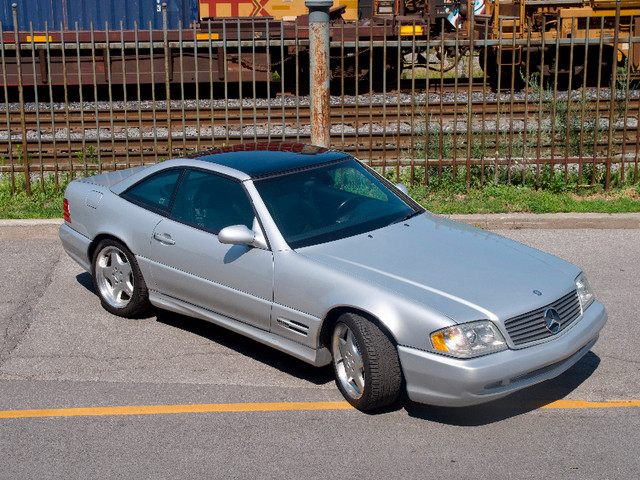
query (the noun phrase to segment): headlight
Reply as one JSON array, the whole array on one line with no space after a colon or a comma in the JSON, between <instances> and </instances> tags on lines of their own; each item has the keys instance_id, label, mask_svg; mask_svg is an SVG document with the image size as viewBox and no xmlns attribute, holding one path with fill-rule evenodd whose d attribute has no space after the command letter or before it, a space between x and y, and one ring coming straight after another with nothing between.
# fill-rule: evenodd
<instances>
[{"instance_id":1,"label":"headlight","mask_svg":"<svg viewBox=\"0 0 640 480\"><path fill-rule=\"evenodd\" d=\"M469 358L499 351L507 348L505 341L503 337L495 325L489 321L479 321L470 323L457 325L436 331L431 334L431 342L435 349L453 356L461 358Z\"/></svg>"},{"instance_id":2,"label":"headlight","mask_svg":"<svg viewBox=\"0 0 640 480\"><path fill-rule=\"evenodd\" d=\"M589 305L593 302L595 298L593 292L589 283L584 273L581 273L575 280L578 295L581 305L583 313Z\"/></svg>"}]
</instances>

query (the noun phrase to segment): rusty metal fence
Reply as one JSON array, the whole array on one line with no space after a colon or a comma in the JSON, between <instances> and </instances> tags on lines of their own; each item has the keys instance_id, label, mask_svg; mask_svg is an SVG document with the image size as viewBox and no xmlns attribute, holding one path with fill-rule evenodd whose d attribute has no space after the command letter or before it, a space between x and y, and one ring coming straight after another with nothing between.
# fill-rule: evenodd
<instances>
[{"instance_id":1,"label":"rusty metal fence","mask_svg":"<svg viewBox=\"0 0 640 480\"><path fill-rule=\"evenodd\" d=\"M640 51L640 38L619 29L612 33L602 20L600 28L566 38L515 38L504 25L484 27L484 36L470 40L457 32L434 39L414 24L360 25L334 21L331 26L331 146L348 151L389 175L410 183L480 185L491 183L524 183L537 186L551 182L610 185L637 182L640 150L639 95L631 53ZM209 148L248 142L310 141L308 26L276 20L219 20L177 30L142 28L126 30L108 25L83 31L9 32L0 35L0 173L13 184L23 177L29 193L33 182L43 188L45 176L74 176L156 162ZM578 19L571 19L572 28L577 29Z\"/></svg>"}]
</instances>

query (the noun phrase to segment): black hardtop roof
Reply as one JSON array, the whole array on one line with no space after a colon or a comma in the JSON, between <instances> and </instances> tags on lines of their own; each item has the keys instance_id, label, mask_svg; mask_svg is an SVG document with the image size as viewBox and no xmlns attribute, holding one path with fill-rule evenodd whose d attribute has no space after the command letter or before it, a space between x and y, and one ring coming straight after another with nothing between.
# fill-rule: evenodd
<instances>
[{"instance_id":1,"label":"black hardtop roof","mask_svg":"<svg viewBox=\"0 0 640 480\"><path fill-rule=\"evenodd\" d=\"M318 165L329 163L347 158L351 158L349 154L339 151L321 147L299 143L285 142L266 142L222 147L190 155L187 158L210 162L229 167L244 173L253 178L265 177L311 167Z\"/></svg>"}]
</instances>

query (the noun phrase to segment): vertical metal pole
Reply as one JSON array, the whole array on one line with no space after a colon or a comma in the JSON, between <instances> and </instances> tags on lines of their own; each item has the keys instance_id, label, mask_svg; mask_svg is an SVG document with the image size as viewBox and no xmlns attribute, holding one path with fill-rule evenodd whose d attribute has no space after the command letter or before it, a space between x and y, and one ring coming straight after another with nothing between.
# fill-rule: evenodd
<instances>
[{"instance_id":1,"label":"vertical metal pole","mask_svg":"<svg viewBox=\"0 0 640 480\"><path fill-rule=\"evenodd\" d=\"M565 133L565 173L564 180L566 186L568 183L568 169L570 150L571 117L573 80L574 53L575 43L575 34L576 18L572 16L571 23L571 41L570 48L569 73L567 91L567 115Z\"/></svg>"},{"instance_id":2,"label":"vertical metal pole","mask_svg":"<svg viewBox=\"0 0 640 480\"><path fill-rule=\"evenodd\" d=\"M81 160L84 162L87 154L86 148L85 113L84 103L83 84L81 64L81 55L79 35L79 29L78 22L75 22L75 45L78 80L78 93L79 97L82 138ZM71 129L70 127L68 101L69 102L67 90L65 86L65 107L68 148L71 156ZM72 160L70 158L71 177L73 180L74 174L74 170ZM63 26L61 21L60 26L60 31L63 32Z\"/></svg>"},{"instance_id":3,"label":"vertical metal pole","mask_svg":"<svg viewBox=\"0 0 640 480\"><path fill-rule=\"evenodd\" d=\"M72 155L69 122L69 109L68 102L69 104L68 91L69 87L67 73L65 36L62 32L60 36L61 46L62 72L63 72L63 86L65 102L65 120L67 128L66 131L69 167L69 178L73 180L73 159ZM52 116L54 115L53 100L53 95L51 90L50 94L52 107ZM62 27L59 31L63 32ZM82 110L82 103L80 103L81 107ZM47 34L47 40L48 38L48 32Z\"/></svg>"},{"instance_id":4,"label":"vertical metal pole","mask_svg":"<svg viewBox=\"0 0 640 480\"><path fill-rule=\"evenodd\" d=\"M163 32L164 47L165 87L166 108L167 116L167 158L171 158L173 154L172 139L171 99L170 87L171 75L170 71L172 59L172 53L169 47L168 36L168 27L167 4L162 2Z\"/></svg>"},{"instance_id":5,"label":"vertical metal pole","mask_svg":"<svg viewBox=\"0 0 640 480\"><path fill-rule=\"evenodd\" d=\"M501 133L500 132L500 112L501 108L500 105L502 81L502 54L504 50L503 47L503 19L500 17L498 25L499 31L498 58L497 62L498 68L497 76L496 101L496 115L495 126L496 130L495 141L495 151L494 174L494 186L498 186L498 182L499 174L498 176L499 165Z\"/></svg>"},{"instance_id":6,"label":"vertical metal pole","mask_svg":"<svg viewBox=\"0 0 640 480\"><path fill-rule=\"evenodd\" d=\"M430 134L429 127L430 121L429 110L430 98L429 94L430 90L430 85L429 58L431 47L430 29L427 28L426 48L424 49L427 61L426 69L425 92L425 135L424 139L425 159L424 183L427 188L429 185L429 148L430 140L429 136ZM401 59L400 40L398 43L398 89L400 89ZM399 91L398 93L398 99L399 97Z\"/></svg>"},{"instance_id":7,"label":"vertical metal pole","mask_svg":"<svg viewBox=\"0 0 640 480\"><path fill-rule=\"evenodd\" d=\"M451 154L452 162L452 182L455 186L457 182L457 139L458 107L459 103L458 96L458 78L459 76L458 59L455 59L454 70L454 92L453 111L454 113L452 139L452 150ZM459 30L456 26L455 33L455 51L460 53L459 34ZM444 56L444 49L443 54Z\"/></svg>"},{"instance_id":8,"label":"vertical metal pole","mask_svg":"<svg viewBox=\"0 0 640 480\"><path fill-rule=\"evenodd\" d=\"M242 34L240 21L236 21L237 31L237 45L238 73L238 85L239 119L239 126L240 142L244 144L244 127L243 120L244 116L243 109L243 77L242 44ZM267 76L267 92L269 89L268 75ZM268 107L270 109L270 100L267 101ZM269 57L267 52L267 63L269 63ZM271 118L269 109L268 119ZM267 42L267 51L268 53L269 46ZM268 122L269 126L270 122Z\"/></svg>"},{"instance_id":9,"label":"vertical metal pole","mask_svg":"<svg viewBox=\"0 0 640 480\"><path fill-rule=\"evenodd\" d=\"M124 121L125 149L126 167L128 168L131 166L130 159L129 134L128 119L129 114L128 109L127 84L126 59L125 52L124 29L123 23L121 20L120 25L121 69L122 87L123 91Z\"/></svg>"},{"instance_id":10,"label":"vertical metal pole","mask_svg":"<svg viewBox=\"0 0 640 480\"><path fill-rule=\"evenodd\" d=\"M373 57L374 53L373 40L373 23L370 23L369 28L369 70L368 68L369 76L369 120L368 124L369 136L369 162L372 162L373 157L373 153L372 149L373 145L373 134L372 130L373 124L373 74L374 76L373 67Z\"/></svg>"},{"instance_id":11,"label":"vertical metal pole","mask_svg":"<svg viewBox=\"0 0 640 480\"><path fill-rule=\"evenodd\" d=\"M556 34L555 54L554 63L554 76L551 118L555 120L551 124L551 134L550 157L550 163L551 167L550 172L550 181L553 181L555 174L555 156L556 136L557 132L556 128L557 108L558 77L559 64L560 46L561 27L560 26L560 18L556 18L556 20L558 27Z\"/></svg>"},{"instance_id":12,"label":"vertical metal pole","mask_svg":"<svg viewBox=\"0 0 640 480\"><path fill-rule=\"evenodd\" d=\"M185 105L184 71L183 33L184 33L183 28L182 21L178 20L178 40L179 48L180 82L180 91L181 95L180 98L182 119L181 117L182 131L183 147L181 155L187 156L187 142L186 138L187 136L185 116L186 116Z\"/></svg>"},{"instance_id":13,"label":"vertical metal pole","mask_svg":"<svg viewBox=\"0 0 640 480\"><path fill-rule=\"evenodd\" d=\"M295 26L295 83L295 94L296 116L296 141L299 142L300 140L300 103L299 99L300 93L300 88L299 49L300 41L299 39L298 24L296 21Z\"/></svg>"},{"instance_id":14,"label":"vertical metal pole","mask_svg":"<svg viewBox=\"0 0 640 480\"><path fill-rule=\"evenodd\" d=\"M341 86L340 90L341 94L340 96L341 114L341 149L344 150L345 146L345 44L345 22L342 18L340 28L341 35L340 48L340 70ZM297 22L296 27L297 29ZM384 176L384 169L383 174Z\"/></svg>"},{"instance_id":15,"label":"vertical metal pole","mask_svg":"<svg viewBox=\"0 0 640 480\"><path fill-rule=\"evenodd\" d=\"M311 124L311 142L316 145L326 147L330 146L330 101L329 78L329 10L333 3L332 0L306 0L305 4L309 9L310 64L310 102Z\"/></svg>"},{"instance_id":16,"label":"vertical metal pole","mask_svg":"<svg viewBox=\"0 0 640 480\"><path fill-rule=\"evenodd\" d=\"M467 95L467 129L466 152L466 188L469 189L471 181L471 153L472 131L473 82L474 52L475 33L474 23L475 25L474 9L470 8L470 32L472 32L469 36L469 54L468 77L469 83Z\"/></svg>"},{"instance_id":17,"label":"vertical metal pole","mask_svg":"<svg viewBox=\"0 0 640 480\"><path fill-rule=\"evenodd\" d=\"M271 46L269 26L269 20L265 19L266 52L267 71L266 73L267 113L267 118L271 120L271 81L272 77L271 64ZM268 121L267 124L267 138L268 142L271 142L271 121ZM241 123L243 118L242 111L242 95L240 95L240 117ZM242 83L240 80L240 92L242 92ZM239 46L239 61L240 59L241 52ZM242 122L241 124L241 132L242 130ZM241 61L238 62L241 66Z\"/></svg>"},{"instance_id":18,"label":"vertical metal pole","mask_svg":"<svg viewBox=\"0 0 640 480\"><path fill-rule=\"evenodd\" d=\"M257 94L256 63L256 47L255 42L252 42L252 57L251 61L252 69L252 77L253 109L253 131L254 137L253 139L254 143L258 143L257 132L257 127L258 123L257 116ZM251 34L251 38L256 39L255 18L252 16L251 23L252 30ZM241 75L242 66L240 64L239 69ZM284 122L284 115L283 120ZM269 119L270 122L270 116Z\"/></svg>"},{"instance_id":19,"label":"vertical metal pole","mask_svg":"<svg viewBox=\"0 0 640 480\"><path fill-rule=\"evenodd\" d=\"M280 22L280 73L281 71L280 80L281 104L282 110L282 140L285 140L286 125L285 100L285 65L284 42L284 26L282 20Z\"/></svg>"},{"instance_id":20,"label":"vertical metal pole","mask_svg":"<svg viewBox=\"0 0 640 480\"><path fill-rule=\"evenodd\" d=\"M211 26L211 22L209 19L208 24L208 42L209 64L209 86L210 92L209 92L211 123L211 146L213 146L215 141L214 108L214 97L213 74L213 56L212 39ZM219 53L219 49L216 47L216 57L218 58Z\"/></svg>"},{"instance_id":21,"label":"vertical metal pole","mask_svg":"<svg viewBox=\"0 0 640 480\"><path fill-rule=\"evenodd\" d=\"M42 138L40 116L40 105L38 91L38 83L36 59L37 57L37 51L35 45L33 29L33 23L30 21L30 35L31 39L30 44L31 49L32 67L33 79L35 112L36 114L36 122L37 134L40 177L40 187L42 192L44 192L44 169L42 151Z\"/></svg>"},{"instance_id":22,"label":"vertical metal pole","mask_svg":"<svg viewBox=\"0 0 640 480\"><path fill-rule=\"evenodd\" d=\"M55 112L54 108L53 95L51 60L51 47L50 43L48 22L45 22L45 36L46 48L47 70L49 97L49 107L51 126L52 138L52 142L54 153L54 176L56 192L59 192L59 176L58 155L58 151L56 139ZM64 33L61 31L61 38L62 46L64 46ZM62 58L64 59L64 50L61 49Z\"/></svg>"},{"instance_id":23,"label":"vertical metal pole","mask_svg":"<svg viewBox=\"0 0 640 480\"><path fill-rule=\"evenodd\" d=\"M115 142L115 129L114 114L113 91L113 81L110 40L110 32L108 20L105 24L105 45L104 54L106 57L106 67L105 78L107 85L109 104L109 114L111 143L111 151L113 163L113 171L117 170L117 156Z\"/></svg>"},{"instance_id":24,"label":"vertical metal pole","mask_svg":"<svg viewBox=\"0 0 640 480\"><path fill-rule=\"evenodd\" d=\"M489 34L488 27L489 23L485 21L484 36L484 41L482 49L484 53L482 60L483 60L482 71L486 73L483 76L482 103L481 135L480 183L483 187L485 184L485 164L486 140L485 133L487 129L486 124L487 96L487 76L486 74L488 66L488 51L487 42Z\"/></svg>"},{"instance_id":25,"label":"vertical metal pole","mask_svg":"<svg viewBox=\"0 0 640 480\"><path fill-rule=\"evenodd\" d=\"M154 50L155 46L153 36L153 31L152 22L150 19L149 24L149 55L150 61L151 83L152 107L152 117L153 127L152 127L154 147L154 159L155 163L158 163L158 138L156 114L156 92L155 88L156 84L155 73L155 67Z\"/></svg>"},{"instance_id":26,"label":"vertical metal pole","mask_svg":"<svg viewBox=\"0 0 640 480\"><path fill-rule=\"evenodd\" d=\"M614 41L612 57L611 61L612 65L610 92L610 110L609 115L608 144L606 162L605 191L610 189L611 175L611 166L613 153L613 145L614 125L616 118L617 88L617 71L617 59L619 43L620 12L621 10L621 0L616 0L616 11L614 33ZM621 161L623 165L624 160L624 154L621 154Z\"/></svg>"},{"instance_id":27,"label":"vertical metal pole","mask_svg":"<svg viewBox=\"0 0 640 480\"><path fill-rule=\"evenodd\" d=\"M589 31L590 27L590 20L587 19L585 31L584 46L583 69L582 80L581 103L580 128L579 147L578 185L582 184L583 167L584 155L584 137L585 127L586 91L588 67L588 52L590 35Z\"/></svg>"},{"instance_id":28,"label":"vertical metal pole","mask_svg":"<svg viewBox=\"0 0 640 480\"><path fill-rule=\"evenodd\" d=\"M604 17L601 17L600 26L599 48L598 53L598 61L597 65L599 65L597 77L597 85L596 89L597 93L596 102L596 116L594 126L593 152L592 167L592 174L591 185L595 184L598 155L598 149L600 129L600 104L602 80L604 40L604 28L605 26Z\"/></svg>"},{"instance_id":29,"label":"vertical metal pole","mask_svg":"<svg viewBox=\"0 0 640 480\"><path fill-rule=\"evenodd\" d=\"M137 21L134 21L135 56L136 72L136 83L138 118L138 132L140 160L140 165L144 165L143 127L142 110L142 105L140 71L140 52L139 33ZM151 51L151 39L149 39L150 49Z\"/></svg>"},{"instance_id":30,"label":"vertical metal pole","mask_svg":"<svg viewBox=\"0 0 640 480\"><path fill-rule=\"evenodd\" d=\"M8 155L11 169L10 172L11 194L15 194L15 167L13 155L11 124L9 104L8 86L6 66L5 49L4 36L0 34L0 48L2 71L2 75L4 94L5 111L7 131L8 149ZM2 27L2 22L0 22L0 32L4 31Z\"/></svg>"},{"instance_id":31,"label":"vertical metal pole","mask_svg":"<svg viewBox=\"0 0 640 480\"><path fill-rule=\"evenodd\" d=\"M228 145L230 137L229 134L229 106L228 83L228 57L227 36L227 32L226 21L224 18L222 21L223 37L222 35L223 43L223 58L224 72L224 77L225 119L225 131L226 145ZM241 77L241 68L239 68L239 80Z\"/></svg>"},{"instance_id":32,"label":"vertical metal pole","mask_svg":"<svg viewBox=\"0 0 640 480\"><path fill-rule=\"evenodd\" d=\"M199 54L197 34L197 27L194 21L193 28L194 56L195 94L196 100L196 151L199 152L201 151L201 132L200 109L199 75L199 66L198 68L199 59L198 54Z\"/></svg>"},{"instance_id":33,"label":"vertical metal pole","mask_svg":"<svg viewBox=\"0 0 640 480\"><path fill-rule=\"evenodd\" d=\"M31 196L30 176L29 167L29 159L27 149L27 137L24 106L24 95L22 77L21 52L19 39L18 28L17 4L13 2L12 7L14 30L14 36L16 60L16 64L18 79L18 87L20 114L21 119L22 147L22 153L24 162L25 184L26 195Z\"/></svg>"}]
</instances>

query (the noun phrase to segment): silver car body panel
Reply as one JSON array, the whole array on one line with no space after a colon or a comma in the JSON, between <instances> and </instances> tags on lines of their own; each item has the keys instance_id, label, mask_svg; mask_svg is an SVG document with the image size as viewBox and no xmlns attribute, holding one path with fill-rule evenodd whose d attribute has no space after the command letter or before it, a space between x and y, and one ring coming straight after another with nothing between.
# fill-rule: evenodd
<instances>
[{"instance_id":1,"label":"silver car body panel","mask_svg":"<svg viewBox=\"0 0 640 480\"><path fill-rule=\"evenodd\" d=\"M230 167L195 159L178 159L143 168L105 174L71 183L65 192L72 220L61 225L60 238L67 253L85 269L91 270L91 252L98 239L108 235L122 240L136 257L148 287L151 303L157 307L211 321L318 366L330 363L332 357L323 340L323 322L336 311L351 310L367 315L389 334L396 343L409 395L413 400L442 405L470 405L506 395L512 391L562 373L590 349L606 320L606 311L595 301L574 323L560 333L537 343L513 346L504 326L504 320L549 304L575 289L575 279L581 271L570 263L499 236L428 213L363 234L294 250L290 249L248 175ZM221 244L215 234L177 222L126 200L119 195L143 178L169 167L206 169L242 181L253 206L261 231L269 248ZM430 341L430 333L452 325L477 320L492 320L506 339L508 350L462 361L437 352Z\"/></svg>"},{"instance_id":2,"label":"silver car body panel","mask_svg":"<svg viewBox=\"0 0 640 480\"><path fill-rule=\"evenodd\" d=\"M273 256L272 252L243 245L227 245L220 243L214 234L168 219L163 219L156 226L153 232L148 257L154 289L200 307L211 308L213 304L216 312L262 329L269 330L273 289ZM163 237L171 239L171 244L157 239Z\"/></svg>"}]
</instances>

